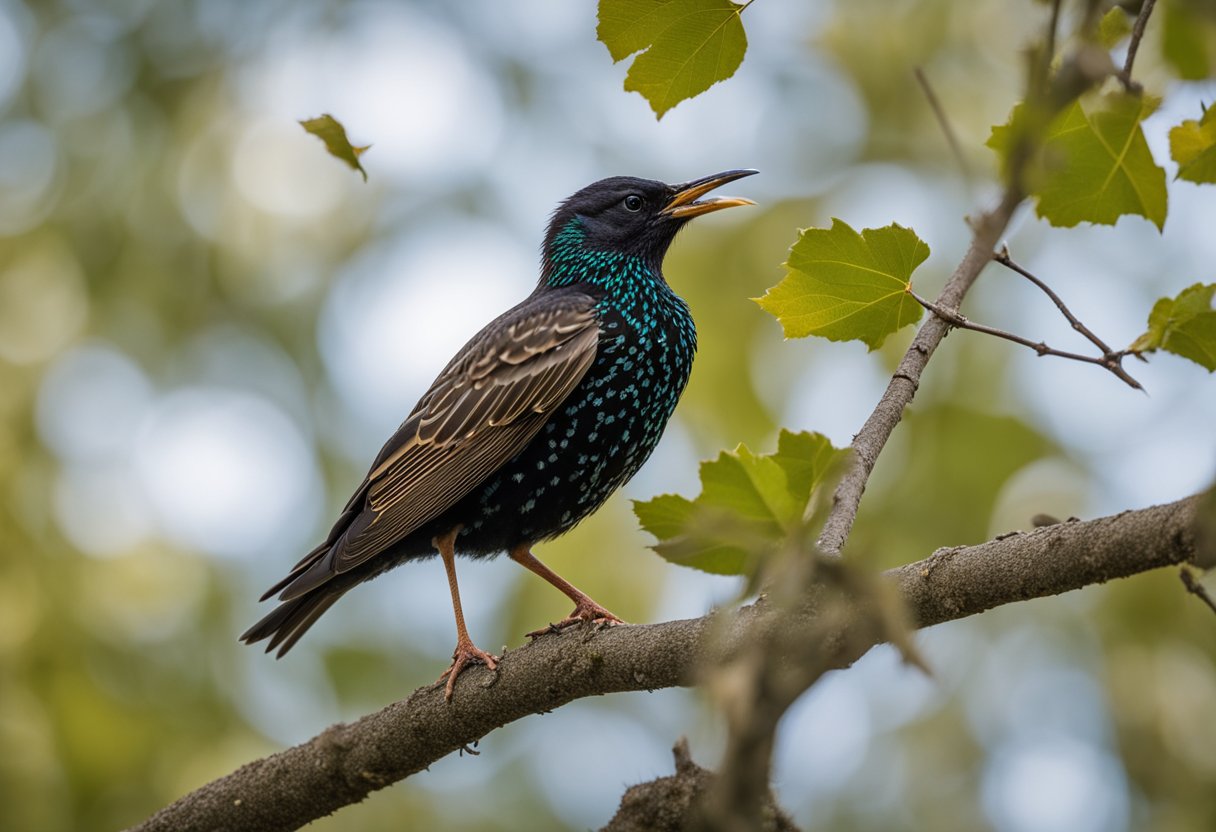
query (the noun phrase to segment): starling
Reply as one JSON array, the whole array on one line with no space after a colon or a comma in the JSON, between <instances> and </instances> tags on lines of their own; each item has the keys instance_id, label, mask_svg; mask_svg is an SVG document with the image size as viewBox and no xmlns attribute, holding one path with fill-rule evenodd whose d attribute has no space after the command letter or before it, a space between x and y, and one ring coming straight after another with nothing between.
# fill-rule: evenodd
<instances>
[{"instance_id":1,"label":"starling","mask_svg":"<svg viewBox=\"0 0 1216 832\"><path fill-rule=\"evenodd\" d=\"M482 329L451 360L382 450L326 538L260 599L278 594L279 605L240 637L247 644L267 639L281 658L334 602L351 588L405 562L440 554L446 570L456 620L457 642L444 693L450 699L456 677L467 664L481 662L493 669L498 658L476 647L467 633L458 593L454 556L489 557L502 552L555 586L576 604L570 616L551 626L559 628L579 622L622 623L620 619L545 566L530 551L535 544L567 532L635 474L656 447L690 375L697 335L687 304L667 285L660 267L675 234L693 217L752 201L733 197L705 197L714 188L757 172L732 170L677 185L629 177L606 178L575 193L554 211L543 245L541 277L533 294Z\"/></svg>"}]
</instances>

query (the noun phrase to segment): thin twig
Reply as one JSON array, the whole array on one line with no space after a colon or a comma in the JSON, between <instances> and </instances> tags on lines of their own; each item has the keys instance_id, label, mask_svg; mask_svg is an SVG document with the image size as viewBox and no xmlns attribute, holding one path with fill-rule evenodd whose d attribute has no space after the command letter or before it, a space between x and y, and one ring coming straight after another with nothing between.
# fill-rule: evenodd
<instances>
[{"instance_id":1,"label":"thin twig","mask_svg":"<svg viewBox=\"0 0 1216 832\"><path fill-rule=\"evenodd\" d=\"M1136 20L1134 24L1123 68L1119 74L1120 81L1129 92L1139 92L1141 88L1137 82L1133 81L1131 76L1135 59L1149 18L1155 5L1156 0L1144 0Z\"/></svg>"},{"instance_id":2,"label":"thin twig","mask_svg":"<svg viewBox=\"0 0 1216 832\"><path fill-rule=\"evenodd\" d=\"M1050 298L1070 323L1073 329L1080 333L1085 337L1107 356L1116 353L1108 345L1087 327L1072 313L1057 294L1043 281L1023 267L1012 260L1007 246L1002 246L1001 252L994 253L993 259L998 263L1030 280Z\"/></svg>"},{"instance_id":3,"label":"thin twig","mask_svg":"<svg viewBox=\"0 0 1216 832\"><path fill-rule=\"evenodd\" d=\"M914 74L933 112L959 166L966 186L970 190L972 186L972 180L970 170L957 137L936 94L921 67L915 67Z\"/></svg>"},{"instance_id":4,"label":"thin twig","mask_svg":"<svg viewBox=\"0 0 1216 832\"><path fill-rule=\"evenodd\" d=\"M1195 595L1216 614L1216 602L1187 566L1183 565L1180 571L1180 579L1190 593Z\"/></svg>"},{"instance_id":5,"label":"thin twig","mask_svg":"<svg viewBox=\"0 0 1216 832\"><path fill-rule=\"evenodd\" d=\"M1101 366L1111 372L1133 388L1143 390L1142 386L1123 369L1120 362L1125 353L1107 353L1100 357L1064 351L1053 348L1041 341L1037 342L1000 329L973 322L954 310L944 308L926 299L909 289L908 294L925 308L954 327L988 334L1031 348L1040 356L1053 356Z\"/></svg>"}]
</instances>

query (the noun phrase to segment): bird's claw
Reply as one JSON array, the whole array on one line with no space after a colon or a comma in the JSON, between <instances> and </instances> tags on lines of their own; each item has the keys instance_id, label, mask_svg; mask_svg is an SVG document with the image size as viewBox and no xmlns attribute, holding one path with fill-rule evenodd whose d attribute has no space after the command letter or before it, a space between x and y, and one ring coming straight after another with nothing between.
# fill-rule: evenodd
<instances>
[{"instance_id":1,"label":"bird's claw","mask_svg":"<svg viewBox=\"0 0 1216 832\"><path fill-rule=\"evenodd\" d=\"M445 701L450 702L453 696L454 686L457 676L470 664L482 663L490 670L496 670L499 657L482 650L470 642L459 642L453 654L453 661L451 666L441 674L436 683L443 682L446 678L445 693Z\"/></svg>"},{"instance_id":2,"label":"bird's claw","mask_svg":"<svg viewBox=\"0 0 1216 832\"><path fill-rule=\"evenodd\" d=\"M572 626L584 623L588 623L599 628L610 627L627 623L606 609L593 602L579 603L570 615L560 621L549 624L545 627L525 634L532 640L549 633L559 633Z\"/></svg>"}]
</instances>

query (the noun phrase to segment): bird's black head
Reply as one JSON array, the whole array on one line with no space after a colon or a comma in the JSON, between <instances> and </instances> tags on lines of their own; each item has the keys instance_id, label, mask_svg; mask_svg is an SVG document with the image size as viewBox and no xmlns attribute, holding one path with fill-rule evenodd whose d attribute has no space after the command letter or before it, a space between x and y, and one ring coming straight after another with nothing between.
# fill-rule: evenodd
<instances>
[{"instance_id":1,"label":"bird's black head","mask_svg":"<svg viewBox=\"0 0 1216 832\"><path fill-rule=\"evenodd\" d=\"M657 270L676 233L693 217L734 206L755 204L749 200L735 197L702 197L721 185L754 174L754 169L728 171L675 185L632 177L614 177L598 181L582 189L563 202L553 214L544 243L544 269L546 276L564 260L576 257L580 251L590 258L598 254L622 254L641 258Z\"/></svg>"}]
</instances>

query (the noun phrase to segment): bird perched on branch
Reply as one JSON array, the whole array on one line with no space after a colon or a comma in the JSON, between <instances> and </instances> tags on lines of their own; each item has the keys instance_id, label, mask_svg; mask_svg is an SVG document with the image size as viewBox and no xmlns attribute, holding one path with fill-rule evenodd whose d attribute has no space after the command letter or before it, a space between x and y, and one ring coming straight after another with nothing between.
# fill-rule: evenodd
<instances>
[{"instance_id":1,"label":"bird perched on branch","mask_svg":"<svg viewBox=\"0 0 1216 832\"><path fill-rule=\"evenodd\" d=\"M576 604L572 614L552 628L583 622L622 623L620 619L542 564L531 552L532 545L567 532L633 476L656 447L689 377L696 345L696 331L687 305L666 283L660 267L675 234L692 218L728 207L754 204L745 198L707 196L714 188L757 172L735 169L678 185L628 177L607 178L578 191L555 210L544 241L541 278L528 298L490 323L457 353L383 448L327 537L261 598L277 595L281 604L240 637L247 644L267 639L281 658L332 604L356 585L408 561L440 554L446 569L456 621L457 641L452 664L443 675L449 700L458 674L471 662L494 667L498 658L474 646L464 623L455 573L454 556L489 557L502 552L555 586Z\"/></svg>"}]
</instances>

